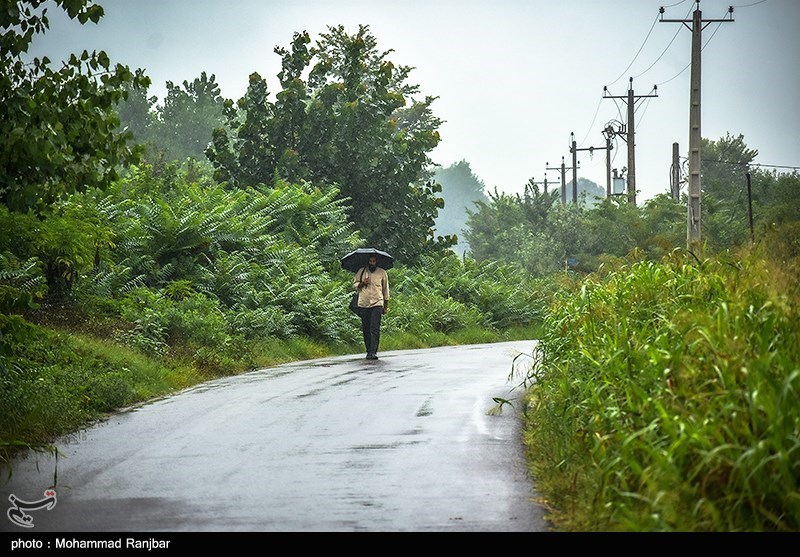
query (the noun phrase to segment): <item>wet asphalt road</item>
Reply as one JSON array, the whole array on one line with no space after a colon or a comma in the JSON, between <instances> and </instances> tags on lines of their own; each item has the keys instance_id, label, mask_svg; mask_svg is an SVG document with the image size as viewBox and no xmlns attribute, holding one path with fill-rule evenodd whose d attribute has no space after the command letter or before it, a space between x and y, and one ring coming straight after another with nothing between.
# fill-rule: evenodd
<instances>
[{"instance_id":1,"label":"wet asphalt road","mask_svg":"<svg viewBox=\"0 0 800 557\"><path fill-rule=\"evenodd\" d=\"M0 531L9 532L354 532L541 532L549 530L524 463L518 407L505 406L499 415L489 412L495 405L493 396L512 400L522 395L517 378L509 379L515 355L531 353L535 341L516 342L381 353L380 361L365 361L362 356L343 356L288 364L206 383L190 390L128 410L59 443L57 503L53 508L30 510L34 528L22 528L6 517L10 495L27 502L42 499L45 489L53 483L54 462L49 455L36 454L15 462L11 481L0 481Z\"/></svg>"}]
</instances>

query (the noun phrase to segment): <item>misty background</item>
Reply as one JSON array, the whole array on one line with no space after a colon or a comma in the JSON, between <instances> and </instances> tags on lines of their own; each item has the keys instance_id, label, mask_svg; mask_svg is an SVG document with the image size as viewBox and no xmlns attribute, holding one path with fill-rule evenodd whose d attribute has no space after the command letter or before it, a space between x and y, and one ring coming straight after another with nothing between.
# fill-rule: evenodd
<instances>
[{"instance_id":1,"label":"misty background","mask_svg":"<svg viewBox=\"0 0 800 557\"><path fill-rule=\"evenodd\" d=\"M330 25L343 25L349 32L368 24L381 50L392 50L390 61L415 67L408 81L419 85L421 94L438 97L431 108L443 122L440 129L442 140L432 153L448 204L436 224L440 232L458 232L469 204L494 190L520 194L528 181L560 183L560 171L549 169L566 162L567 182L571 182L571 133L579 149L606 145L602 131L610 121L625 122L626 103L603 95L624 96L630 86L636 95L658 95L635 102L637 200L644 200L669 190L672 144L677 142L684 159L688 150L690 29L684 24L659 21L663 19L689 19L698 5L705 19L733 18L733 22L709 22L703 31L702 76L702 136L711 140L742 134L748 146L759 151L754 163L780 169L800 168L800 73L795 58L800 49L800 3L793 0L741 0L737 5L715 0L660 3L648 0L572 0L561 2L506 0L406 0L394 2L351 0L278 2L266 0L102 0L105 15L97 25L72 22L59 10L51 10L51 30L34 41L29 55L57 58L86 49L106 50L113 62L144 69L153 81L149 94L164 99L167 82L192 81L204 72L215 77L224 97L236 100L244 94L251 72L259 72L277 92L280 60L273 48L289 46L293 33L307 30L314 41ZM606 153L580 151L578 155L578 185L605 189ZM627 143L617 136L612 149L612 167L621 171L627 164ZM465 190L454 204L452 180L463 174ZM484 192L471 189L479 183Z\"/></svg>"}]
</instances>

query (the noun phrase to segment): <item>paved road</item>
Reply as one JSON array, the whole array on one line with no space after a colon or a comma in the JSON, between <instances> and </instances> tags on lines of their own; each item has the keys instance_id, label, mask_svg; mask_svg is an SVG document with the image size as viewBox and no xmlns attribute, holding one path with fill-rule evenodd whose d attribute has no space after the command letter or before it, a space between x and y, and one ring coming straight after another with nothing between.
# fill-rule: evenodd
<instances>
[{"instance_id":1,"label":"paved road","mask_svg":"<svg viewBox=\"0 0 800 557\"><path fill-rule=\"evenodd\" d=\"M535 341L516 342L382 353L377 363L353 355L288 364L206 383L181 393L133 408L58 444L64 456L58 459L57 505L28 511L34 528L21 528L8 518L9 495L26 502L38 501L53 482L54 463L47 454L16 461L10 482L0 483L0 532L340 532L344 531L391 532L459 531L486 532L542 532L548 529L525 467L517 411L506 405L499 416L490 412L494 396L512 399L521 395L517 380L508 380L515 354L531 352Z\"/></svg>"}]
</instances>

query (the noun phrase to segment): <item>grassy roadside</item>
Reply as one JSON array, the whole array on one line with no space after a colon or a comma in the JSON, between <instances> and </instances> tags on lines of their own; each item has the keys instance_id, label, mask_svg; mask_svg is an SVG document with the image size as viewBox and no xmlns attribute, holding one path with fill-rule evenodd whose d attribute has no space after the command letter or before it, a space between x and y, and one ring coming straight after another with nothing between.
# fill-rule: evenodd
<instances>
[{"instance_id":1,"label":"grassy roadside","mask_svg":"<svg viewBox=\"0 0 800 557\"><path fill-rule=\"evenodd\" d=\"M524 438L536 487L552 510L550 520L559 531L798 531L800 527L800 308L800 259L775 261L751 252L739 258L726 255L703 260L679 255L661 262L639 262L605 270L561 292L549 309L539 344L542 365L530 371Z\"/></svg>"}]
</instances>

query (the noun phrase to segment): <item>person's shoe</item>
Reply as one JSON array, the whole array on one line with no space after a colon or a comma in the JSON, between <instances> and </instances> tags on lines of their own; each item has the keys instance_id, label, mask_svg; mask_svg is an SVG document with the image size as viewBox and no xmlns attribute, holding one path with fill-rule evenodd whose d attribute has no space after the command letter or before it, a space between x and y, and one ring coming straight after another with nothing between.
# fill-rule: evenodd
<instances>
[{"instance_id":1,"label":"person's shoe","mask_svg":"<svg viewBox=\"0 0 800 557\"><path fill-rule=\"evenodd\" d=\"M366 359L371 360L377 360L378 358L376 354L367 354Z\"/></svg>"}]
</instances>

